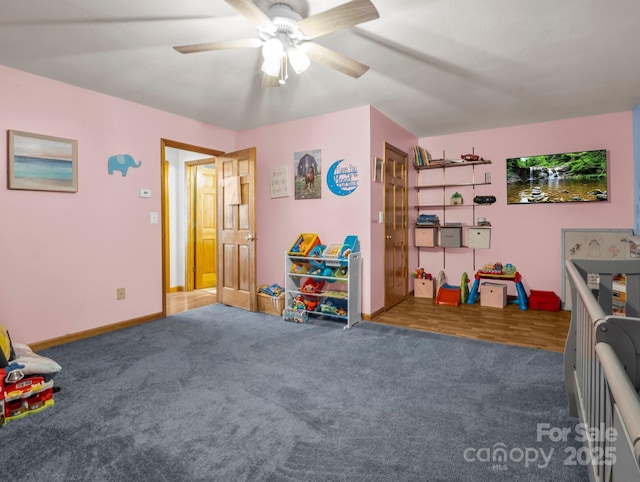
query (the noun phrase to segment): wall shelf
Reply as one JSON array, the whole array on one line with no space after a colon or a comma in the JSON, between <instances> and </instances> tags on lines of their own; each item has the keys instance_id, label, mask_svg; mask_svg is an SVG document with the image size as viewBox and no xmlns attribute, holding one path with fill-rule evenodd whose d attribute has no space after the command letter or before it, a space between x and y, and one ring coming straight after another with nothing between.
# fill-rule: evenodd
<instances>
[{"instance_id":1,"label":"wall shelf","mask_svg":"<svg viewBox=\"0 0 640 482\"><path fill-rule=\"evenodd\" d=\"M460 187L471 186L490 185L490 182L470 182L468 183L447 184L433 185L415 186L415 190L419 191L425 189L440 189L450 187Z\"/></svg>"},{"instance_id":2,"label":"wall shelf","mask_svg":"<svg viewBox=\"0 0 640 482\"><path fill-rule=\"evenodd\" d=\"M450 162L433 162L427 165L423 165L419 166L414 164L414 168L419 171L422 170L436 169L458 167L466 167L471 166L491 164L491 160L481 160L477 161Z\"/></svg>"},{"instance_id":3,"label":"wall shelf","mask_svg":"<svg viewBox=\"0 0 640 482\"><path fill-rule=\"evenodd\" d=\"M443 219L440 220L441 224L433 226L415 226L416 247L430 251L442 251L443 261L443 266L446 265L446 250L471 250L473 254L473 263L475 271L475 250L489 248L491 226L475 226L476 206L485 206L474 202L467 204L451 204L447 197L451 190L457 188L465 188L467 195L462 197L474 199L476 186L491 185L486 177L477 183L475 176L475 166L492 164L490 160L481 160L477 161L451 162L439 162L421 166L413 166L418 172L418 181L415 189L418 193L418 202L415 206L417 211L432 210L441 211ZM457 212L466 209L471 211L470 215L474 222L470 225L459 226L461 230L465 228L469 241L465 246L462 242L462 231L454 237L454 243L459 245L446 245L442 234L451 226L447 226L447 212L453 209ZM455 178L453 183L446 180L446 170L457 167L463 167L471 169L471 181L459 182ZM442 190L442 202L438 203L434 196L429 196L430 203L420 203L420 191ZM436 169L442 169L441 183L435 185L432 173ZM421 184L422 171L430 170L428 183ZM423 231L417 230L429 229L433 230L433 235ZM446 241L451 241L450 234Z\"/></svg>"}]
</instances>

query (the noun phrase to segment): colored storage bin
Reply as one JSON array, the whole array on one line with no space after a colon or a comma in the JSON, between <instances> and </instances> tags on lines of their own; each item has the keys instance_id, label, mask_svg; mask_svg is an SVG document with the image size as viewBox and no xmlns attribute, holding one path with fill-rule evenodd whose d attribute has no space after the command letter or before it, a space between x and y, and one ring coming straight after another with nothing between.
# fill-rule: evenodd
<instances>
[{"instance_id":1,"label":"colored storage bin","mask_svg":"<svg viewBox=\"0 0 640 482\"><path fill-rule=\"evenodd\" d=\"M435 285L434 280L424 279L414 279L414 297L429 298L433 299L435 296Z\"/></svg>"},{"instance_id":2,"label":"colored storage bin","mask_svg":"<svg viewBox=\"0 0 640 482\"><path fill-rule=\"evenodd\" d=\"M445 226L440 228L441 235L440 236L440 245L443 247L458 248L462 246L462 228L457 226Z\"/></svg>"},{"instance_id":3,"label":"colored storage bin","mask_svg":"<svg viewBox=\"0 0 640 482\"><path fill-rule=\"evenodd\" d=\"M507 305L507 286L504 284L489 282L485 282L480 285L480 306L503 308Z\"/></svg>"},{"instance_id":4,"label":"colored storage bin","mask_svg":"<svg viewBox=\"0 0 640 482\"><path fill-rule=\"evenodd\" d=\"M437 228L424 227L426 228L415 228L415 247L433 247L437 246Z\"/></svg>"},{"instance_id":5,"label":"colored storage bin","mask_svg":"<svg viewBox=\"0 0 640 482\"><path fill-rule=\"evenodd\" d=\"M560 299L554 292L548 291L531 290L529 298L529 308L534 310L551 311L556 312L560 310Z\"/></svg>"},{"instance_id":6,"label":"colored storage bin","mask_svg":"<svg viewBox=\"0 0 640 482\"><path fill-rule=\"evenodd\" d=\"M484 227L470 227L468 230L468 247L476 249L486 249L490 248L490 239L491 229Z\"/></svg>"}]
</instances>

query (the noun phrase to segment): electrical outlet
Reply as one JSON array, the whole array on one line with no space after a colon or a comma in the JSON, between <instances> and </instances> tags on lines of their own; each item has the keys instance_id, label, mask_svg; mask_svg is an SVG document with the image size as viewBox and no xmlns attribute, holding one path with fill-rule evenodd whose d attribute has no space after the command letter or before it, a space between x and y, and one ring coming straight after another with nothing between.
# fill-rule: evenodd
<instances>
[{"instance_id":1,"label":"electrical outlet","mask_svg":"<svg viewBox=\"0 0 640 482\"><path fill-rule=\"evenodd\" d=\"M125 288L117 288L116 293L117 300L124 300L125 298Z\"/></svg>"}]
</instances>

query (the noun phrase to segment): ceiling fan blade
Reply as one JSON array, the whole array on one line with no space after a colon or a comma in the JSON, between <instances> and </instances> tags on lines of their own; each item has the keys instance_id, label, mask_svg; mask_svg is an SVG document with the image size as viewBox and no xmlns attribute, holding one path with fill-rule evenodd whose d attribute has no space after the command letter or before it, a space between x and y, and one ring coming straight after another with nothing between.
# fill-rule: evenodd
<instances>
[{"instance_id":1,"label":"ceiling fan blade","mask_svg":"<svg viewBox=\"0 0 640 482\"><path fill-rule=\"evenodd\" d=\"M251 38L247 39L233 40L187 45L172 47L177 51L184 54L218 50L245 48L256 48L262 46L262 41L256 38Z\"/></svg>"},{"instance_id":2,"label":"ceiling fan blade","mask_svg":"<svg viewBox=\"0 0 640 482\"><path fill-rule=\"evenodd\" d=\"M311 60L319 63L350 76L354 78L358 78L370 69L368 66L316 43L312 42L304 42L301 47Z\"/></svg>"},{"instance_id":3,"label":"ceiling fan blade","mask_svg":"<svg viewBox=\"0 0 640 482\"><path fill-rule=\"evenodd\" d=\"M375 6L368 0L352 0L352 1L312 16L305 18L298 22L298 28L307 39L312 39L340 30L352 27L359 24L379 18L379 14Z\"/></svg>"},{"instance_id":4,"label":"ceiling fan blade","mask_svg":"<svg viewBox=\"0 0 640 482\"><path fill-rule=\"evenodd\" d=\"M251 23L256 25L259 30L267 31L273 34L277 31L277 28L270 18L250 0L225 0L225 2L243 16Z\"/></svg>"},{"instance_id":5,"label":"ceiling fan blade","mask_svg":"<svg viewBox=\"0 0 640 482\"><path fill-rule=\"evenodd\" d=\"M262 78L261 87L264 88L276 87L280 87L279 79L278 77L274 77L266 74L263 74Z\"/></svg>"}]
</instances>

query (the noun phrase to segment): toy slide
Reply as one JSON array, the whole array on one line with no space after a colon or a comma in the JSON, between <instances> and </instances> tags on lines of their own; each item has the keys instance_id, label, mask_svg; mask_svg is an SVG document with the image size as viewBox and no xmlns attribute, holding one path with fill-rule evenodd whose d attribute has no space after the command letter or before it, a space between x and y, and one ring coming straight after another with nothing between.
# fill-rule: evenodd
<instances>
[{"instance_id":1,"label":"toy slide","mask_svg":"<svg viewBox=\"0 0 640 482\"><path fill-rule=\"evenodd\" d=\"M435 302L435 304L439 304L453 306L459 306L461 302L463 303L467 300L469 292L468 283L468 277L466 271L462 275L460 286L456 286L450 285L445 282L441 284L440 283L441 278L442 270L438 276L439 286Z\"/></svg>"}]
</instances>

